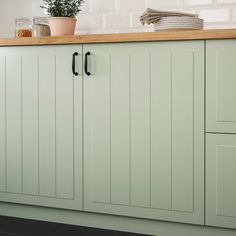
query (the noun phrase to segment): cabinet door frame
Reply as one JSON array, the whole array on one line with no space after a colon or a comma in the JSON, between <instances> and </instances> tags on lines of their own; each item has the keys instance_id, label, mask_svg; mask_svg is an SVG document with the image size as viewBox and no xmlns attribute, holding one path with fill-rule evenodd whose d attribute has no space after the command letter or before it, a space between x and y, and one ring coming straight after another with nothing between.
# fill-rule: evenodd
<instances>
[{"instance_id":1,"label":"cabinet door frame","mask_svg":"<svg viewBox=\"0 0 236 236\"><path fill-rule=\"evenodd\" d=\"M5 47L0 47L0 100L5 102L0 104L1 108L0 121L3 135L0 136L1 147L0 158L1 168L0 201L21 204L77 210L83 210L83 148L82 143L83 133L82 100L83 79L82 75L74 76L72 72L72 54L77 51L79 55L76 59L76 69L82 72L82 45L59 45L57 46L39 46ZM31 170L23 170L34 163L30 158L30 154L27 157L27 165L23 164L26 160L23 154L23 140L23 109L25 109L23 102L24 96L35 101L27 103L27 112L30 112L34 103L39 105L43 98L42 104L53 104L56 113L49 120L55 119L55 153L55 161L54 172L49 176L54 176L54 180L48 179L49 183L55 182L53 190L47 187L47 177L50 171L45 162L39 172L39 151L36 151L38 156L32 155L32 159L38 161L35 168L35 172ZM19 191L14 191L14 188L9 189L7 178L7 166L9 161L7 157L6 144L5 138L7 137L6 126L7 122L6 107L6 82L14 89L16 88L6 80L10 69L14 72L15 68L6 67L11 59L18 58L9 65L16 65L20 72L18 76L20 85L16 90L19 91L21 107L21 153L20 162L21 168L17 163L15 166L21 176L17 182L11 181ZM40 131L39 124L39 108L33 113L37 113L32 126L34 130L38 130L35 136L30 130L24 136L29 141L29 135L34 136L39 150L39 136ZM44 93L50 95L50 89L55 90L54 98L47 101L43 97L41 92L39 96L39 88L42 76L44 78L42 88L49 82L48 91ZM64 114L58 118L56 111L67 109L66 102L71 102L73 99L73 104L68 105L69 118ZM39 65L44 65L44 68L48 69L50 76L39 70ZM74 141L68 142L64 145L62 133L67 137ZM68 157L71 163L66 166L65 154L68 149L69 151ZM28 127L26 120L30 120L31 113L28 114L24 113L26 127ZM73 120L68 129L65 123L67 119ZM50 65L43 61L40 62L40 56L47 61L53 61ZM40 183L40 176L44 178L44 188ZM30 149L29 144L26 149L29 153L34 153ZM44 194L45 191L54 192L52 195ZM59 96L68 93L71 91L68 97ZM31 190L38 180L38 186ZM35 82L31 84L30 75ZM23 96L22 87L27 94ZM58 134L56 127L60 128L60 134ZM49 80L56 81L54 86ZM68 176L62 177L67 173L72 173ZM56 68L58 64L59 70L58 75ZM33 91L29 91L32 84ZM38 121L38 128L34 126ZM32 180L26 176L33 176ZM33 96L36 90L37 96ZM15 160L13 154L11 160ZM55 75L49 79L51 74ZM44 119L48 120L45 114ZM12 161L10 166L14 166ZM26 61L29 62L28 68ZM52 63L54 67L50 68ZM74 181L68 184L72 179ZM55 79L59 77L59 81ZM26 81L25 76L28 76ZM14 131L11 135L14 136ZM41 170L45 167L44 171ZM22 81L24 79L24 85Z\"/></svg>"},{"instance_id":2,"label":"cabinet door frame","mask_svg":"<svg viewBox=\"0 0 236 236\"><path fill-rule=\"evenodd\" d=\"M236 152L236 135L226 134L207 134L206 143L206 225L213 226L232 228L236 229L236 208L234 207L234 216L230 213L232 215L227 215L229 211L230 206L227 200L224 201L224 196L217 195L227 193L224 191L218 192L222 187L222 183L225 189L230 188L230 183L229 181L226 185L225 180L230 181L235 184L235 179L230 179L226 176L227 168L230 176L236 170L233 164L229 164L231 168L234 168L235 170L229 169L226 165L228 160L226 156L222 157L217 155L219 151L228 151L233 148ZM235 159L234 163L236 163L236 155ZM234 206L236 204L236 198L235 200ZM234 189L234 196L236 192ZM221 176L223 172L224 176ZM224 163L224 158L226 162ZM225 177L225 179L221 179Z\"/></svg>"},{"instance_id":3,"label":"cabinet door frame","mask_svg":"<svg viewBox=\"0 0 236 236\"><path fill-rule=\"evenodd\" d=\"M235 53L236 39L225 39L223 40L206 40L206 132L225 133L236 133L236 112L234 108L234 104L236 100L234 92L236 88L236 83L234 78L236 74L235 63Z\"/></svg>"},{"instance_id":4,"label":"cabinet door frame","mask_svg":"<svg viewBox=\"0 0 236 236\"><path fill-rule=\"evenodd\" d=\"M91 76L84 76L84 176L85 180L84 185L84 206L85 211L119 215L173 221L204 225L204 41L192 41L190 42L166 42L144 43L123 43L84 45L84 53L91 52L90 62ZM110 62L109 56L105 58L104 55L114 52L114 48L116 52L144 53L161 50L161 52L166 50L169 52L174 51L184 53L196 53L194 60L194 66L198 69L194 69L194 144L194 175L194 213L189 213L178 211L170 211L162 209L154 209L146 207L140 207L133 205L128 206L120 204L112 204L93 201L92 178L92 167L92 162L93 148L91 139L94 134L92 117L93 112L93 97L94 87L93 80L97 80L101 79L102 85L96 84L100 88L106 87L106 91L101 96L108 108L109 103L106 99L107 96L110 96L108 91L110 85L103 81L102 76L109 76L110 71L107 66L102 65L106 71L102 71L107 74L102 74L97 62L103 61ZM110 165L105 162L101 161L99 165L105 167L102 176ZM104 196L105 193L101 189L101 194L98 194L97 198ZM110 185L110 181L106 179L106 186ZM110 131L104 130L105 134ZM110 154L106 151L106 156ZM102 58L98 57L102 54ZM106 158L104 153L104 160ZM103 133L100 138L102 139ZM108 146L109 141L107 140Z\"/></svg>"}]
</instances>

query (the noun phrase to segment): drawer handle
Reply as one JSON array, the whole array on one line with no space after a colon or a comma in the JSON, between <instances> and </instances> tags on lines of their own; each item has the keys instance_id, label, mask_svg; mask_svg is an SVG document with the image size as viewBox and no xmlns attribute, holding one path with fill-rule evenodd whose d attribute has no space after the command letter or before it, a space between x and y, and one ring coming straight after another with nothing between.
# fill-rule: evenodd
<instances>
[{"instance_id":1,"label":"drawer handle","mask_svg":"<svg viewBox=\"0 0 236 236\"><path fill-rule=\"evenodd\" d=\"M92 55L90 54L92 53L88 52L85 54L85 72L89 77L91 74L92 73L88 71L88 56Z\"/></svg>"},{"instance_id":2,"label":"drawer handle","mask_svg":"<svg viewBox=\"0 0 236 236\"><path fill-rule=\"evenodd\" d=\"M78 76L79 74L79 73L75 71L75 62L76 62L75 58L79 55L78 52L75 52L73 55L72 67L72 71L75 76Z\"/></svg>"}]
</instances>

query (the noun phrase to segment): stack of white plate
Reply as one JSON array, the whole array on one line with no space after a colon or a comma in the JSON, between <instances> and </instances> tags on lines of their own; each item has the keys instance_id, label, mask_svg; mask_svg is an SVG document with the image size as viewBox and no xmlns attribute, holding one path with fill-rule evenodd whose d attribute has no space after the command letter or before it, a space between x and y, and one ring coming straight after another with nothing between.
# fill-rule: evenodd
<instances>
[{"instance_id":1,"label":"stack of white plate","mask_svg":"<svg viewBox=\"0 0 236 236\"><path fill-rule=\"evenodd\" d=\"M170 16L166 17L162 17L157 23L154 23L154 30L156 31L161 30L172 29L170 30L177 29L203 29L204 26L203 19L198 18L196 17L174 16Z\"/></svg>"}]
</instances>

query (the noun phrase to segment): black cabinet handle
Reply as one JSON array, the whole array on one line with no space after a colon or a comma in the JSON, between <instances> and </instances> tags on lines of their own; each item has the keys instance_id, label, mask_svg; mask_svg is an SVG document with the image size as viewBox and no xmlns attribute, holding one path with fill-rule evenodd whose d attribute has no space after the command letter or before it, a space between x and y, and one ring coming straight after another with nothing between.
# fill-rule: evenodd
<instances>
[{"instance_id":1,"label":"black cabinet handle","mask_svg":"<svg viewBox=\"0 0 236 236\"><path fill-rule=\"evenodd\" d=\"M92 53L88 52L85 54L85 72L89 77L91 74L88 70L88 56L92 55L90 54Z\"/></svg>"},{"instance_id":2,"label":"black cabinet handle","mask_svg":"<svg viewBox=\"0 0 236 236\"><path fill-rule=\"evenodd\" d=\"M72 71L75 76L78 76L79 74L79 73L75 71L75 63L76 59L75 61L76 56L80 55L77 53L79 52L75 52L73 55L72 66Z\"/></svg>"}]
</instances>

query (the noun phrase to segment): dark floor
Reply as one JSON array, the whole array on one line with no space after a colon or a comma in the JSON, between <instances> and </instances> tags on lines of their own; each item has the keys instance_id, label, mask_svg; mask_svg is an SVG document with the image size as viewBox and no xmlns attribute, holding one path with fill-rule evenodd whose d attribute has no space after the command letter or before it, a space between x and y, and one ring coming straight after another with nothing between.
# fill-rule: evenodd
<instances>
[{"instance_id":1,"label":"dark floor","mask_svg":"<svg viewBox=\"0 0 236 236\"><path fill-rule=\"evenodd\" d=\"M15 218L3 217L0 216L0 236L89 236L138 236L137 234L133 234L121 232L112 231L97 229L82 227L73 226L61 224L51 223L38 221L19 219Z\"/></svg>"}]
</instances>

